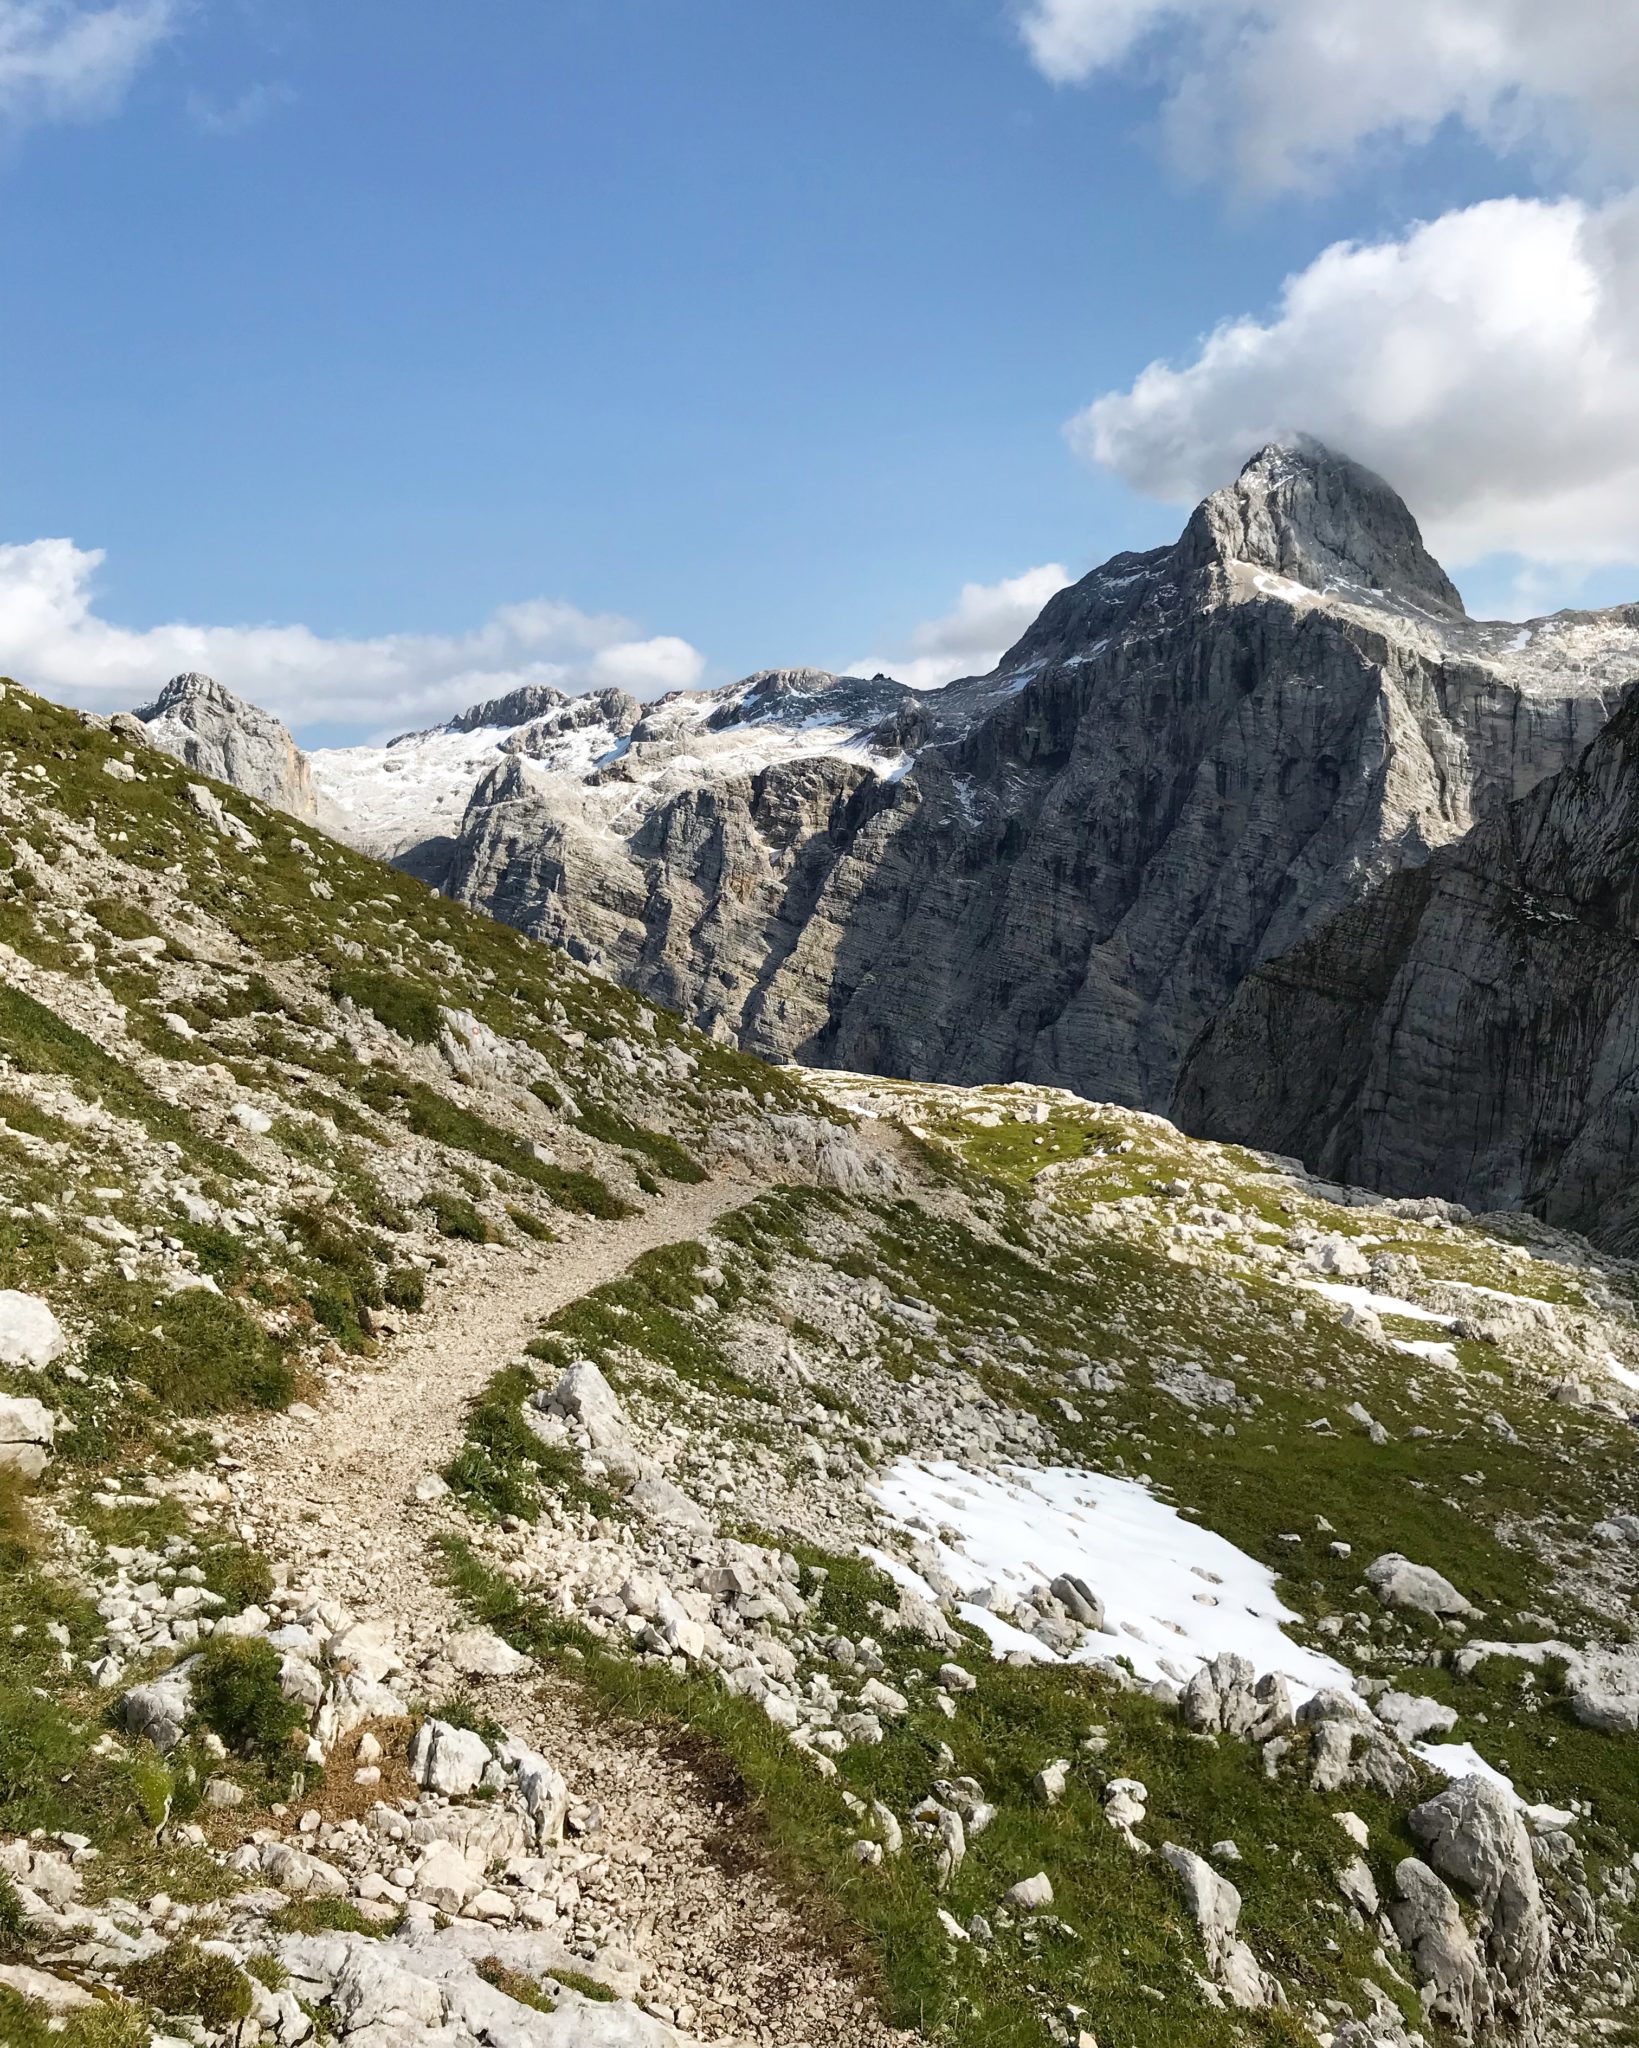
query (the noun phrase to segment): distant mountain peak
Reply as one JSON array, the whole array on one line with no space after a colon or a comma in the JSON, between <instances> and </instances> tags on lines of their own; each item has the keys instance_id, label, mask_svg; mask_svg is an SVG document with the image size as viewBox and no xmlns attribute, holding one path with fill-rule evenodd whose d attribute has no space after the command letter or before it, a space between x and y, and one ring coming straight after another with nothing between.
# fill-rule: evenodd
<instances>
[{"instance_id":1,"label":"distant mountain peak","mask_svg":"<svg viewBox=\"0 0 1639 2048\"><path fill-rule=\"evenodd\" d=\"M501 696L473 705L451 718L444 729L453 732L469 732L495 727L513 727L525 725L542 716L558 710L570 702L568 694L552 685L526 683Z\"/></svg>"},{"instance_id":2,"label":"distant mountain peak","mask_svg":"<svg viewBox=\"0 0 1639 2048\"><path fill-rule=\"evenodd\" d=\"M1179 546L1190 567L1207 555L1248 562L1311 589L1355 585L1450 619L1466 616L1460 594L1425 546L1415 517L1393 487L1373 471L1305 435L1266 445L1246 463L1235 480L1206 499L1193 515Z\"/></svg>"},{"instance_id":3,"label":"distant mountain peak","mask_svg":"<svg viewBox=\"0 0 1639 2048\"><path fill-rule=\"evenodd\" d=\"M153 703L134 714L145 722L152 722L168 716L175 716L194 705L207 704L233 714L246 714L254 719L276 724L271 715L232 692L214 678L201 672L181 672L166 683Z\"/></svg>"},{"instance_id":4,"label":"distant mountain peak","mask_svg":"<svg viewBox=\"0 0 1639 2048\"><path fill-rule=\"evenodd\" d=\"M196 771L231 784L301 819L318 820L320 811L306 756L297 748L288 730L275 716L241 698L208 675L186 671L170 679L153 703L135 713L148 727L152 741Z\"/></svg>"}]
</instances>

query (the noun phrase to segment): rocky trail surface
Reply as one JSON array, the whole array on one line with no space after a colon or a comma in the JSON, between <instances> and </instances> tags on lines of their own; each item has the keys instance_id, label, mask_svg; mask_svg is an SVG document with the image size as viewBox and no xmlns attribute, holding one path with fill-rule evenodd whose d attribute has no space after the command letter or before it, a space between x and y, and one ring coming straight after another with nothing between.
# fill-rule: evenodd
<instances>
[{"instance_id":1,"label":"rocky trail surface","mask_svg":"<svg viewBox=\"0 0 1639 2048\"><path fill-rule=\"evenodd\" d=\"M750 1198L758 1183L736 1175L669 1191L663 1202L624 1222L575 1225L558 1244L537 1252L500 1251L495 1247L456 1247L422 1315L390 1339L373 1365L351 1367L334 1380L320 1409L257 1418L236 1434L231 1449L245 1467L234 1479L255 1537L308 1583L385 1623L406 1648L446 1622L455 1608L428 1573L425 1557L427 1503L416 1500L416 1483L438 1473L461 1443L466 1405L500 1367L520 1354L551 1313L621 1273L644 1251L702 1235L721 1214Z\"/></svg>"},{"instance_id":2,"label":"rocky trail surface","mask_svg":"<svg viewBox=\"0 0 1639 2048\"><path fill-rule=\"evenodd\" d=\"M583 1225L543 1252L495 1256L491 1247L461 1247L420 1319L388 1342L374 1365L338 1376L318 1408L264 1419L236 1433L231 1447L242 1468L230 1476L246 1536L288 1567L291 1581L337 1601L391 1642L428 1691L460 1684L480 1712L559 1764L577 1799L597 1805L600 1866L576 1925L589 1931L600 1972L708 2040L730 2037L788 2048L872 2048L894 2040L856 1984L772 1892L751 1841L737 1840L733 1788L701 1778L684 1751L652 1732L600 1719L572 1683L531 1673L506 1656L484 1671L459 1603L442 1578L433 1544L444 1490L436 1475L460 1445L468 1403L558 1310L623 1273L641 1253L704 1235L721 1215L750 1199L761 1183L748 1172L670 1191L663 1202L620 1225Z\"/></svg>"}]
</instances>

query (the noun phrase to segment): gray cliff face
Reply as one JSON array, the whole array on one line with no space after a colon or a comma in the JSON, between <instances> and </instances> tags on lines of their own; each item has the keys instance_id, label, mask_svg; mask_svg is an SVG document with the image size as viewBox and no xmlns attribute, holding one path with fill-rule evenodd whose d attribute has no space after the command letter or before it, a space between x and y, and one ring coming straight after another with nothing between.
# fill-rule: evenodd
<instances>
[{"instance_id":1,"label":"gray cliff face","mask_svg":"<svg viewBox=\"0 0 1639 2048\"><path fill-rule=\"evenodd\" d=\"M537 773L514 753L476 785L442 879L456 893L587 958L754 1051L816 1063L958 1081L1028 1078L1127 1103L1166 1108L1187 1050L1251 969L1292 949L1376 881L1457 839L1582 753L1639 669L1639 611L1562 616L1527 628L1470 621L1399 499L1370 472L1307 444L1267 451L1197 511L1175 547L1119 557L1055 597L993 675L927 693L795 671L653 708L591 772ZM835 742L810 749L806 736L830 720Z\"/></svg>"},{"instance_id":2,"label":"gray cliff face","mask_svg":"<svg viewBox=\"0 0 1639 2048\"><path fill-rule=\"evenodd\" d=\"M151 741L199 772L240 789L266 803L304 820L319 821L319 803L308 761L280 720L239 698L208 676L187 672L171 679L155 702L136 714L147 725Z\"/></svg>"},{"instance_id":3,"label":"gray cliff face","mask_svg":"<svg viewBox=\"0 0 1639 2048\"><path fill-rule=\"evenodd\" d=\"M1580 759L1419 868L1395 876L1289 952L1254 971L1192 1053L1178 1087L1177 1110L1187 1128L1297 1153L1322 1174L1400 1193L1433 1191L1480 1208L1523 1207L1627 1254L1639 1246L1639 746L1639 698L1633 698Z\"/></svg>"}]
</instances>

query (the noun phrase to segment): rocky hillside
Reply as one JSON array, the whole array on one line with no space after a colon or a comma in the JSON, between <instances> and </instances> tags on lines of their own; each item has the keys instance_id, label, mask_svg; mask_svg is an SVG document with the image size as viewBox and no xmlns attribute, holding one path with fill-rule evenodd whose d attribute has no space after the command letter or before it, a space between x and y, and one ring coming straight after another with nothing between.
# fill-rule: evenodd
<instances>
[{"instance_id":1,"label":"rocky hillside","mask_svg":"<svg viewBox=\"0 0 1639 2048\"><path fill-rule=\"evenodd\" d=\"M691 2042L1328 2048L1632 2039L1639 1755L1636 1271L1548 1229L1426 1201L1368 1200L1149 1116L1029 1085L969 1090L765 1068L570 961L172 760L136 721L77 718L10 684L0 702L0 1627L0 2037L34 2048L228 2048L676 2048Z\"/></svg>"},{"instance_id":2,"label":"rocky hillside","mask_svg":"<svg viewBox=\"0 0 1639 2048\"><path fill-rule=\"evenodd\" d=\"M1639 1060L1639 706L1630 701L1583 757L1416 870L1396 875L1297 948L1253 972L1194 1052L1178 1095L1187 1125L1299 1152L1326 1173L1393 1191L1430 1190L1487 1206L1522 1207L1623 1251L1639 1250L1639 1190L1632 1171L1639 1119L1634 1077Z\"/></svg>"},{"instance_id":3,"label":"rocky hillside","mask_svg":"<svg viewBox=\"0 0 1639 2048\"><path fill-rule=\"evenodd\" d=\"M1525 626L1472 622L1389 486L1348 461L1311 445L1267 451L1197 510L1175 546L1116 558L1058 595L992 675L919 695L892 683L786 671L644 707L618 693L573 701L525 693L388 747L316 754L312 770L350 837L749 1049L805 1062L955 1081L1025 1078L1164 1110L1187 1049L1250 968L1288 951L1382 875L1423 859L1575 759L1605 723L1639 666L1639 612L1563 614Z\"/></svg>"}]
</instances>

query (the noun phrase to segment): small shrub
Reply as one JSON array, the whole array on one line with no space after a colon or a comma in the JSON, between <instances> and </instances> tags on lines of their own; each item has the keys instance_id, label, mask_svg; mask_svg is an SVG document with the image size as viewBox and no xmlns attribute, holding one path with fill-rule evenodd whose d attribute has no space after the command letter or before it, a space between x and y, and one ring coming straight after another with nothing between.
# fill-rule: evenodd
<instances>
[{"instance_id":1,"label":"small shrub","mask_svg":"<svg viewBox=\"0 0 1639 2048\"><path fill-rule=\"evenodd\" d=\"M279 1681L280 1653L262 1638L213 1636L205 1645L192 1672L194 1714L234 1753L272 1763L288 1754L291 1736L306 1721L301 1705L284 1697Z\"/></svg>"},{"instance_id":2,"label":"small shrub","mask_svg":"<svg viewBox=\"0 0 1639 2048\"><path fill-rule=\"evenodd\" d=\"M269 1952L263 1951L249 1955L245 1966L248 1973L270 1991L279 1991L287 1986L289 1979L288 1971L278 1957Z\"/></svg>"},{"instance_id":3,"label":"small shrub","mask_svg":"<svg viewBox=\"0 0 1639 2048\"><path fill-rule=\"evenodd\" d=\"M134 1997L168 2015L196 2015L209 2026L223 2028L249 2016L252 2000L250 1984L242 1971L226 1957L203 1949L192 1941L179 1941L127 1968L123 1982Z\"/></svg>"},{"instance_id":4,"label":"small shrub","mask_svg":"<svg viewBox=\"0 0 1639 2048\"><path fill-rule=\"evenodd\" d=\"M443 1026L442 1010L435 992L421 984L379 970L349 967L332 973L329 991L334 999L346 998L373 1014L385 1027L414 1044L429 1045L438 1042Z\"/></svg>"},{"instance_id":5,"label":"small shrub","mask_svg":"<svg viewBox=\"0 0 1639 2048\"><path fill-rule=\"evenodd\" d=\"M0 1870L0 1946L9 1948L21 1942L28 1926L13 1880L8 1873Z\"/></svg>"},{"instance_id":6,"label":"small shrub","mask_svg":"<svg viewBox=\"0 0 1639 2048\"><path fill-rule=\"evenodd\" d=\"M498 1956L481 1958L476 1967L478 1975L505 1995L517 2002L544 2013L553 2013L556 2009L555 2003L536 1980L504 1963Z\"/></svg>"},{"instance_id":7,"label":"small shrub","mask_svg":"<svg viewBox=\"0 0 1639 2048\"><path fill-rule=\"evenodd\" d=\"M553 1980L564 1988L573 1991L594 2002L615 2002L618 1994L607 1985L581 1971L570 1969L554 1969L551 1973Z\"/></svg>"},{"instance_id":8,"label":"small shrub","mask_svg":"<svg viewBox=\"0 0 1639 2048\"><path fill-rule=\"evenodd\" d=\"M192 1289L166 1303L157 1332L152 1314L113 1321L95 1332L87 1346L85 1365L89 1376L139 1382L161 1409L199 1416L252 1408L283 1408L295 1392L293 1374L278 1345L256 1319L234 1301L204 1289ZM129 1434L140 1434L141 1420L134 1405L127 1404ZM72 1446L95 1456L100 1447L89 1443Z\"/></svg>"},{"instance_id":9,"label":"small shrub","mask_svg":"<svg viewBox=\"0 0 1639 2048\"><path fill-rule=\"evenodd\" d=\"M509 1204L506 1209L507 1217L524 1236L539 1242L555 1242L555 1233L539 1218L529 1211Z\"/></svg>"},{"instance_id":10,"label":"small shrub","mask_svg":"<svg viewBox=\"0 0 1639 2048\"><path fill-rule=\"evenodd\" d=\"M411 1267L399 1267L391 1270L386 1277L383 1292L388 1305L406 1311L418 1311L424 1306L426 1291L425 1275L418 1269Z\"/></svg>"},{"instance_id":11,"label":"small shrub","mask_svg":"<svg viewBox=\"0 0 1639 2048\"><path fill-rule=\"evenodd\" d=\"M137 1811L148 1827L156 1831L163 1826L169 1814L174 1788L170 1772L157 1756L147 1753L140 1753L132 1759L128 1773L128 1782Z\"/></svg>"},{"instance_id":12,"label":"small shrub","mask_svg":"<svg viewBox=\"0 0 1639 2048\"><path fill-rule=\"evenodd\" d=\"M206 1588L227 1602L227 1612L238 1613L248 1606L264 1604L271 1596L274 1588L271 1566L266 1556L235 1541L227 1541L204 1551L200 1561Z\"/></svg>"},{"instance_id":13,"label":"small shrub","mask_svg":"<svg viewBox=\"0 0 1639 2048\"><path fill-rule=\"evenodd\" d=\"M478 1243L490 1242L490 1230L485 1220L468 1200L443 1190L431 1190L425 1199L425 1206L432 1212L439 1233L447 1238Z\"/></svg>"},{"instance_id":14,"label":"small shrub","mask_svg":"<svg viewBox=\"0 0 1639 2048\"><path fill-rule=\"evenodd\" d=\"M0 1683L0 1810L7 1809L7 1832L31 1826L29 1802L49 1798L60 1780L78 1761L82 1745L76 1730L55 1700L41 1697L27 1684Z\"/></svg>"},{"instance_id":15,"label":"small shrub","mask_svg":"<svg viewBox=\"0 0 1639 2048\"><path fill-rule=\"evenodd\" d=\"M602 1104L591 1103L585 1106L576 1120L579 1128L597 1140L639 1155L658 1172L676 1181L697 1184L707 1179L706 1172L685 1148L673 1138L632 1122Z\"/></svg>"}]
</instances>

